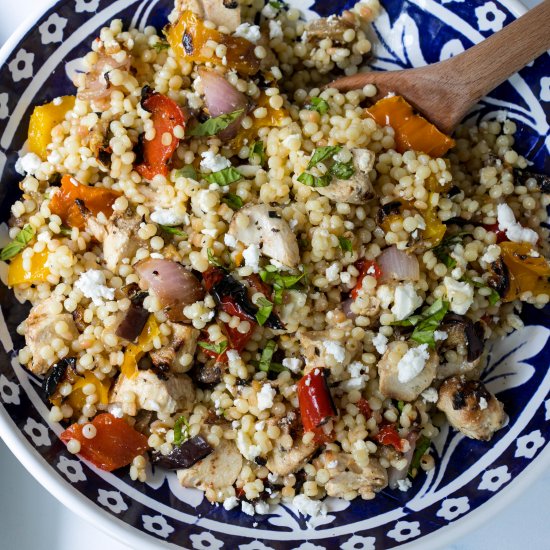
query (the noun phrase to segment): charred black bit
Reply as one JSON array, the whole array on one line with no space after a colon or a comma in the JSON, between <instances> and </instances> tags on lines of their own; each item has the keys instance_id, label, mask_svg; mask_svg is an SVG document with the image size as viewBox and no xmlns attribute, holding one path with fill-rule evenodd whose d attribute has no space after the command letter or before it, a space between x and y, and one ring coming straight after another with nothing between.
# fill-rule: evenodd
<instances>
[{"instance_id":1,"label":"charred black bit","mask_svg":"<svg viewBox=\"0 0 550 550\"><path fill-rule=\"evenodd\" d=\"M466 408L466 407L471 410L475 410L479 408L480 399L483 398L487 401L491 400L491 395L481 381L477 380L469 380L467 381L461 381L460 385L454 394L452 404L454 410L458 410Z\"/></svg>"},{"instance_id":2,"label":"charred black bit","mask_svg":"<svg viewBox=\"0 0 550 550\"><path fill-rule=\"evenodd\" d=\"M235 9L239 6L239 2L236 0L223 0L223 4L225 8L230 9Z\"/></svg>"},{"instance_id":3,"label":"charred black bit","mask_svg":"<svg viewBox=\"0 0 550 550\"><path fill-rule=\"evenodd\" d=\"M149 312L143 306L143 302L148 293L140 290L137 284L132 285L128 285L123 289L131 300L131 304L117 329L115 334L120 337L129 341L134 342L140 335L149 317Z\"/></svg>"},{"instance_id":4,"label":"charred black bit","mask_svg":"<svg viewBox=\"0 0 550 550\"><path fill-rule=\"evenodd\" d=\"M461 191L459 187L455 185L453 185L449 190L446 195L450 198L460 193Z\"/></svg>"},{"instance_id":5,"label":"charred black bit","mask_svg":"<svg viewBox=\"0 0 550 550\"><path fill-rule=\"evenodd\" d=\"M490 287L497 291L500 296L504 297L507 293L510 287L510 274L508 268L502 258L498 258L498 260L492 263L490 267L491 273L487 282Z\"/></svg>"},{"instance_id":6,"label":"charred black bit","mask_svg":"<svg viewBox=\"0 0 550 550\"><path fill-rule=\"evenodd\" d=\"M515 181L523 185L527 182L527 180L532 178L535 179L540 190L544 193L550 193L550 176L539 174L524 170L514 169Z\"/></svg>"},{"instance_id":7,"label":"charred black bit","mask_svg":"<svg viewBox=\"0 0 550 550\"><path fill-rule=\"evenodd\" d=\"M148 110L144 105L147 99L148 99L152 96L157 94L149 85L145 85L142 89L140 103L141 101L141 105L144 110L148 111Z\"/></svg>"},{"instance_id":8,"label":"charred black bit","mask_svg":"<svg viewBox=\"0 0 550 550\"><path fill-rule=\"evenodd\" d=\"M84 311L85 311L84 307L79 304L72 314L73 320L79 332L83 333L87 326L84 320Z\"/></svg>"},{"instance_id":9,"label":"charred black bit","mask_svg":"<svg viewBox=\"0 0 550 550\"><path fill-rule=\"evenodd\" d=\"M445 316L441 325L441 330L450 332L454 327L459 328L464 340L467 350L467 361L472 362L479 358L483 351L483 347L484 333L482 325L478 322L474 324L471 319L465 316L452 313L445 314ZM443 342L444 347L447 341Z\"/></svg>"},{"instance_id":10,"label":"charred black bit","mask_svg":"<svg viewBox=\"0 0 550 550\"><path fill-rule=\"evenodd\" d=\"M189 468L212 453L213 449L201 435L197 435L178 446L175 446L167 456L157 451L151 453L153 464L169 469L184 469Z\"/></svg>"},{"instance_id":11,"label":"charred black bit","mask_svg":"<svg viewBox=\"0 0 550 550\"><path fill-rule=\"evenodd\" d=\"M42 385L42 390L45 398L48 399L54 394L59 384L62 382L66 375L68 369L76 370L76 357L69 357L61 360L57 363L53 365L44 378Z\"/></svg>"},{"instance_id":12,"label":"charred black bit","mask_svg":"<svg viewBox=\"0 0 550 550\"><path fill-rule=\"evenodd\" d=\"M266 462L267 464L267 459L263 457L257 456L254 460L255 463L260 466L265 466Z\"/></svg>"},{"instance_id":13,"label":"charred black bit","mask_svg":"<svg viewBox=\"0 0 550 550\"><path fill-rule=\"evenodd\" d=\"M300 493L299 492L307 479L307 475L303 469L295 473L296 481L293 487L294 487L296 493Z\"/></svg>"},{"instance_id":14,"label":"charred black bit","mask_svg":"<svg viewBox=\"0 0 550 550\"><path fill-rule=\"evenodd\" d=\"M268 213L269 218L274 219L279 219L281 218L279 214L275 211L271 211L271 209Z\"/></svg>"},{"instance_id":15,"label":"charred black bit","mask_svg":"<svg viewBox=\"0 0 550 550\"><path fill-rule=\"evenodd\" d=\"M192 55L194 51L193 39L192 38L191 34L184 32L182 40L182 44L186 54L188 55Z\"/></svg>"},{"instance_id":16,"label":"charred black bit","mask_svg":"<svg viewBox=\"0 0 550 550\"><path fill-rule=\"evenodd\" d=\"M401 201L397 200L396 201L392 201L381 206L377 212L376 216L376 220L378 225L382 224L385 218L390 215L395 214L399 214L401 211L402 205Z\"/></svg>"},{"instance_id":17,"label":"charred black bit","mask_svg":"<svg viewBox=\"0 0 550 550\"><path fill-rule=\"evenodd\" d=\"M191 373L192 377L197 383L208 386L218 384L221 380L222 375L224 371L224 365L214 360L208 362L205 364L197 364Z\"/></svg>"}]
</instances>

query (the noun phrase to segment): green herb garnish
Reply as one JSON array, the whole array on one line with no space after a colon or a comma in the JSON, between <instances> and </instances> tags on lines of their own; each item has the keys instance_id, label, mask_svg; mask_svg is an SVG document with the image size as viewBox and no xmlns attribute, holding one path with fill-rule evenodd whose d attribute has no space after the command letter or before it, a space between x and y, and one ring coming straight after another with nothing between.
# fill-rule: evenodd
<instances>
[{"instance_id":1,"label":"green herb garnish","mask_svg":"<svg viewBox=\"0 0 550 550\"><path fill-rule=\"evenodd\" d=\"M436 246L432 250L437 259L444 264L447 268L452 269L456 267L457 263L455 259L450 256L451 248L455 245L461 243L465 235L469 235L469 232L461 232L455 235L446 237Z\"/></svg>"},{"instance_id":2,"label":"green herb garnish","mask_svg":"<svg viewBox=\"0 0 550 550\"><path fill-rule=\"evenodd\" d=\"M188 165L176 171L176 178L181 177L191 178L192 179L196 180L200 179L195 169L192 165Z\"/></svg>"},{"instance_id":3,"label":"green herb garnish","mask_svg":"<svg viewBox=\"0 0 550 550\"><path fill-rule=\"evenodd\" d=\"M162 51L170 48L170 44L168 42L164 41L159 41L152 45L152 47L158 52L160 52Z\"/></svg>"},{"instance_id":4,"label":"green herb garnish","mask_svg":"<svg viewBox=\"0 0 550 550\"><path fill-rule=\"evenodd\" d=\"M215 135L226 128L240 117L243 113L245 109L240 109L231 113L220 115L220 116L211 118L202 123L196 125L190 129L187 133L188 136L193 136L202 137Z\"/></svg>"},{"instance_id":5,"label":"green herb garnish","mask_svg":"<svg viewBox=\"0 0 550 550\"><path fill-rule=\"evenodd\" d=\"M353 164L351 160L345 163L334 161L334 156L343 149L339 146L328 146L319 148L314 151L307 167L307 171L311 169L321 162L330 161L327 163L328 172L321 176L316 176L308 172L304 172L296 179L304 184L313 187L323 187L328 186L333 178L344 179L349 179L354 173Z\"/></svg>"},{"instance_id":6,"label":"green herb garnish","mask_svg":"<svg viewBox=\"0 0 550 550\"><path fill-rule=\"evenodd\" d=\"M265 323L271 314L273 307L273 303L268 300L264 297L260 297L257 303L259 309L255 316L258 323L261 327Z\"/></svg>"},{"instance_id":7,"label":"green herb garnish","mask_svg":"<svg viewBox=\"0 0 550 550\"><path fill-rule=\"evenodd\" d=\"M351 240L348 239L344 237L340 237L338 238L340 247L344 252L352 252L353 249L352 246Z\"/></svg>"},{"instance_id":8,"label":"green herb garnish","mask_svg":"<svg viewBox=\"0 0 550 550\"><path fill-rule=\"evenodd\" d=\"M14 239L0 251L0 260L5 261L11 259L22 251L29 244L36 234L34 227L29 224L26 224Z\"/></svg>"},{"instance_id":9,"label":"green herb garnish","mask_svg":"<svg viewBox=\"0 0 550 550\"><path fill-rule=\"evenodd\" d=\"M213 250L210 247L207 251L207 256L209 263L210 263L215 266L219 267L223 267L223 266L219 260L214 254Z\"/></svg>"},{"instance_id":10,"label":"green herb garnish","mask_svg":"<svg viewBox=\"0 0 550 550\"><path fill-rule=\"evenodd\" d=\"M179 445L185 441L190 438L190 426L188 421L185 416L181 415L176 421L173 428L174 434L174 444Z\"/></svg>"},{"instance_id":11,"label":"green herb garnish","mask_svg":"<svg viewBox=\"0 0 550 550\"><path fill-rule=\"evenodd\" d=\"M60 234L64 236L71 236L72 234L72 229L66 226L62 225L60 228Z\"/></svg>"},{"instance_id":12,"label":"green herb garnish","mask_svg":"<svg viewBox=\"0 0 550 550\"><path fill-rule=\"evenodd\" d=\"M282 275L278 272L276 267L272 265L267 265L264 269L260 271L260 276L263 281L273 285L274 295L274 303L278 304L282 303L282 295L284 290L293 288L301 279L305 277L305 273L298 275Z\"/></svg>"},{"instance_id":13,"label":"green herb garnish","mask_svg":"<svg viewBox=\"0 0 550 550\"><path fill-rule=\"evenodd\" d=\"M264 164L266 160L266 156L264 150L264 145L263 141L255 141L250 149L249 157L249 161L260 166Z\"/></svg>"},{"instance_id":14,"label":"green herb garnish","mask_svg":"<svg viewBox=\"0 0 550 550\"><path fill-rule=\"evenodd\" d=\"M236 210L240 209L243 205L244 204L242 198L235 194L228 193L221 199L223 203L227 204L228 206L234 210Z\"/></svg>"},{"instance_id":15,"label":"green herb garnish","mask_svg":"<svg viewBox=\"0 0 550 550\"><path fill-rule=\"evenodd\" d=\"M336 154L342 150L342 147L338 146L327 146L315 149L315 150L308 164L307 169L310 169L314 167L319 163L327 159L332 159Z\"/></svg>"},{"instance_id":16,"label":"green herb garnish","mask_svg":"<svg viewBox=\"0 0 550 550\"><path fill-rule=\"evenodd\" d=\"M274 353L276 349L276 343L270 339L267 343L262 353L259 363L259 370L266 372L270 371L271 361Z\"/></svg>"},{"instance_id":17,"label":"green herb garnish","mask_svg":"<svg viewBox=\"0 0 550 550\"><path fill-rule=\"evenodd\" d=\"M210 183L219 184L217 185L224 186L233 183L242 179L242 176L239 171L232 167L229 167L224 169L207 175L203 175L204 179Z\"/></svg>"},{"instance_id":18,"label":"green herb garnish","mask_svg":"<svg viewBox=\"0 0 550 550\"><path fill-rule=\"evenodd\" d=\"M327 101L319 97L312 97L307 107L307 109L319 112L321 114L327 113L329 109L329 105Z\"/></svg>"},{"instance_id":19,"label":"green herb garnish","mask_svg":"<svg viewBox=\"0 0 550 550\"><path fill-rule=\"evenodd\" d=\"M488 285L484 282L476 281L467 276L463 276L460 281L466 282L472 285L477 288L490 288L490 293L487 297L488 301L489 301L490 305L495 305L501 298L497 291Z\"/></svg>"},{"instance_id":20,"label":"green herb garnish","mask_svg":"<svg viewBox=\"0 0 550 550\"><path fill-rule=\"evenodd\" d=\"M403 409L405 405L404 401L400 400L397 403L397 408L400 413L402 413Z\"/></svg>"},{"instance_id":21,"label":"green herb garnish","mask_svg":"<svg viewBox=\"0 0 550 550\"><path fill-rule=\"evenodd\" d=\"M332 178L329 173L322 176L315 176L308 172L304 172L298 176L297 180L307 186L314 187L325 187L329 185Z\"/></svg>"},{"instance_id":22,"label":"green herb garnish","mask_svg":"<svg viewBox=\"0 0 550 550\"><path fill-rule=\"evenodd\" d=\"M204 341L199 341L198 344L202 348L215 353L219 355L223 354L227 348L228 344L227 339L218 344L212 344L208 342Z\"/></svg>"},{"instance_id":23,"label":"green herb garnish","mask_svg":"<svg viewBox=\"0 0 550 550\"><path fill-rule=\"evenodd\" d=\"M423 435L417 440L414 453L409 468L408 475L412 478L416 477L420 464L422 458L430 446L431 440Z\"/></svg>"},{"instance_id":24,"label":"green herb garnish","mask_svg":"<svg viewBox=\"0 0 550 550\"><path fill-rule=\"evenodd\" d=\"M283 8L285 4L282 2L274 0L269 1L269 5L276 9L281 9Z\"/></svg>"},{"instance_id":25,"label":"green herb garnish","mask_svg":"<svg viewBox=\"0 0 550 550\"><path fill-rule=\"evenodd\" d=\"M169 226L160 224L157 225L161 228L161 229L167 233L186 238L188 237L187 233L176 227Z\"/></svg>"}]
</instances>

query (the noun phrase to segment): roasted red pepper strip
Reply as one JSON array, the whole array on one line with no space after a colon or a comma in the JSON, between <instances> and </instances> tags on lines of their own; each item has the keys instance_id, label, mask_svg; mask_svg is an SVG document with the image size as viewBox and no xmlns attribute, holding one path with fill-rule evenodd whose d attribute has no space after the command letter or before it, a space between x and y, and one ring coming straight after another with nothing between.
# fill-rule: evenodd
<instances>
[{"instance_id":1,"label":"roasted red pepper strip","mask_svg":"<svg viewBox=\"0 0 550 550\"><path fill-rule=\"evenodd\" d=\"M72 439L79 440L81 447L79 454L82 458L86 459L102 470L112 471L130 464L136 456L143 454L149 448L147 437L134 429L124 420L107 413L102 413L95 417L91 423L96 429L96 436L88 440L82 433L83 425L76 423L72 425L61 434L60 439L66 444Z\"/></svg>"},{"instance_id":2,"label":"roasted red pepper strip","mask_svg":"<svg viewBox=\"0 0 550 550\"><path fill-rule=\"evenodd\" d=\"M397 451L402 452L403 450L403 443L395 427L389 423L385 425L381 426L378 433L374 438L376 441L383 445L390 445L394 447Z\"/></svg>"},{"instance_id":3,"label":"roasted red pepper strip","mask_svg":"<svg viewBox=\"0 0 550 550\"><path fill-rule=\"evenodd\" d=\"M256 274L252 274L246 278L251 288L258 292L264 294L267 298L271 297L272 293L271 287L267 284Z\"/></svg>"},{"instance_id":4,"label":"roasted red pepper strip","mask_svg":"<svg viewBox=\"0 0 550 550\"><path fill-rule=\"evenodd\" d=\"M358 406L359 410L363 415L367 421L371 418L372 414L372 410L369 403L365 398L361 398L357 403L357 408Z\"/></svg>"},{"instance_id":5,"label":"roasted red pepper strip","mask_svg":"<svg viewBox=\"0 0 550 550\"><path fill-rule=\"evenodd\" d=\"M154 92L149 89L144 89L144 97L141 102L142 108L152 113L152 120L155 131L155 137L151 141L143 139L143 162L136 167L137 172L145 179L150 180L157 175L168 176L168 163L179 144L180 139L174 135L174 130L178 125L185 129L185 117L183 111L176 102L164 95ZM169 134L171 138L170 144L166 144L164 134Z\"/></svg>"},{"instance_id":6,"label":"roasted red pepper strip","mask_svg":"<svg viewBox=\"0 0 550 550\"><path fill-rule=\"evenodd\" d=\"M379 280L382 274L381 270L379 266L375 261L371 261L364 259L360 259L354 265L360 271L355 287L351 291L351 297L356 300L358 294L362 287L362 283L365 276L368 275L372 276Z\"/></svg>"},{"instance_id":7,"label":"roasted red pepper strip","mask_svg":"<svg viewBox=\"0 0 550 550\"><path fill-rule=\"evenodd\" d=\"M337 412L332 399L325 375L325 369L321 368L316 368L303 377L298 383L297 387L297 391L302 421L305 431L314 431L332 418L337 416Z\"/></svg>"},{"instance_id":8,"label":"roasted red pepper strip","mask_svg":"<svg viewBox=\"0 0 550 550\"><path fill-rule=\"evenodd\" d=\"M504 242L509 240L504 231L500 230L498 222L493 224L485 224L481 225L488 231L493 232L496 234L496 242L499 243Z\"/></svg>"},{"instance_id":9,"label":"roasted red pepper strip","mask_svg":"<svg viewBox=\"0 0 550 550\"><path fill-rule=\"evenodd\" d=\"M224 276L224 272L221 268L215 267L211 267L202 274L205 288L208 292L218 283L221 281Z\"/></svg>"}]
</instances>

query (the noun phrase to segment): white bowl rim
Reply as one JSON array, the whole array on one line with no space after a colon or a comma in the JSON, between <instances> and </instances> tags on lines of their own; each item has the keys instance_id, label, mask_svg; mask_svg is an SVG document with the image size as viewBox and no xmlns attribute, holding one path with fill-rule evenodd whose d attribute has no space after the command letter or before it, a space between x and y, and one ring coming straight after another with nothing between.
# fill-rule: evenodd
<instances>
[{"instance_id":1,"label":"white bowl rim","mask_svg":"<svg viewBox=\"0 0 550 550\"><path fill-rule=\"evenodd\" d=\"M21 433L0 403L0 437L28 472L50 493L73 512L99 529L134 550L151 550L161 547L181 550L183 547L162 541L135 528L110 514L81 493L60 476L51 474L51 467ZM492 518L501 510L514 501L550 467L550 444L541 452L539 456L505 487L473 512L441 529L410 543L400 546L404 550L438 550L473 531ZM57 4L60 0L50 0L34 13L30 14L0 49L0 66L5 64L9 56L20 41L35 25L43 14ZM527 8L518 0L499 0L517 18L527 12Z\"/></svg>"}]
</instances>

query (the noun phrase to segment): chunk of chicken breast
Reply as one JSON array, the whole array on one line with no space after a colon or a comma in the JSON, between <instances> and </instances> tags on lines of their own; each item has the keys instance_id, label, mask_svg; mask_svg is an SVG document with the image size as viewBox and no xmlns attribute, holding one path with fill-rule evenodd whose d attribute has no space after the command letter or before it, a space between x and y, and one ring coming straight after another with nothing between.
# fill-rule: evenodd
<instances>
[{"instance_id":1,"label":"chunk of chicken breast","mask_svg":"<svg viewBox=\"0 0 550 550\"><path fill-rule=\"evenodd\" d=\"M178 13L182 13L183 11L190 10L202 19L210 21L216 25L226 27L230 32L234 32L241 22L241 10L238 0L175 0L175 9Z\"/></svg>"},{"instance_id":2,"label":"chunk of chicken breast","mask_svg":"<svg viewBox=\"0 0 550 550\"><path fill-rule=\"evenodd\" d=\"M437 404L437 408L445 413L450 424L469 438L488 441L504 424L506 417L502 403L492 394L488 391L482 382L478 380L468 380L463 377L455 376L444 381L439 390L439 398Z\"/></svg>"},{"instance_id":3,"label":"chunk of chicken breast","mask_svg":"<svg viewBox=\"0 0 550 550\"><path fill-rule=\"evenodd\" d=\"M346 347L347 341L346 333L343 331L341 337L334 339L331 335L331 330L324 330L322 331L312 331L304 332L299 335L301 351L305 361L304 375L316 368L331 368L337 365L344 367L348 365L356 355Z\"/></svg>"},{"instance_id":4,"label":"chunk of chicken breast","mask_svg":"<svg viewBox=\"0 0 550 550\"><path fill-rule=\"evenodd\" d=\"M52 296L46 300L37 304L32 308L28 317L25 323L25 336L26 344L29 348L32 354L32 359L28 366L29 370L35 374L41 375L46 373L51 365L41 354L41 349L46 345L51 343L53 339L60 337L56 330L57 323L65 323L68 329L63 337L67 339L67 344L70 345L70 342L77 339L79 334L71 314L62 312L63 308L56 297Z\"/></svg>"},{"instance_id":5,"label":"chunk of chicken breast","mask_svg":"<svg viewBox=\"0 0 550 550\"><path fill-rule=\"evenodd\" d=\"M189 362L184 366L181 361L184 356L189 355L193 356L195 352L200 331L190 326L168 321L167 323L172 330L168 344L159 349L150 352L150 356L152 361L155 366L163 371L168 370L175 373L183 373L188 371L192 366L192 362Z\"/></svg>"}]
</instances>

